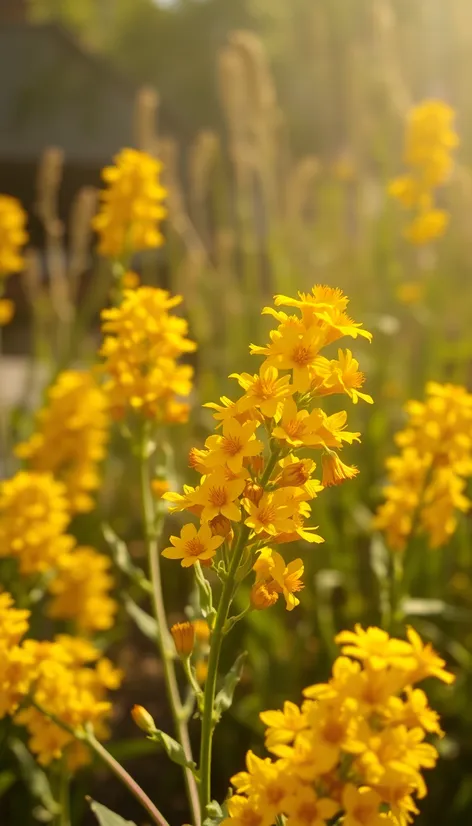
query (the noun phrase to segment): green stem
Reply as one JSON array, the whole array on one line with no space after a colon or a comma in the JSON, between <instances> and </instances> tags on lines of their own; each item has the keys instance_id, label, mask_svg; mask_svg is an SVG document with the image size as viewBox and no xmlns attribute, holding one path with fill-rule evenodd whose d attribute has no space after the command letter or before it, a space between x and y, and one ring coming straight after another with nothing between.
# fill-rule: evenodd
<instances>
[{"instance_id":1,"label":"green stem","mask_svg":"<svg viewBox=\"0 0 472 826\"><path fill-rule=\"evenodd\" d=\"M149 465L143 443L140 455L140 479L144 529L150 576L152 585L152 599L154 614L158 629L158 647L162 662L167 694L173 717L176 733L188 761L192 761L192 754L185 712L180 697L175 671L173 649L168 629L164 603L160 565L158 543L155 524L155 513L149 475ZM189 804L195 826L200 824L198 792L194 775L189 769L183 768Z\"/></svg>"},{"instance_id":2,"label":"green stem","mask_svg":"<svg viewBox=\"0 0 472 826\"><path fill-rule=\"evenodd\" d=\"M81 731L77 731L67 724L63 722L60 718L44 709L44 708L31 698L31 705L43 714L59 727L63 729L80 742L86 742L91 749L110 769L140 803L150 816L153 822L159 826L169 826L168 822L143 790L124 768L107 750L96 738L91 730Z\"/></svg>"},{"instance_id":3,"label":"green stem","mask_svg":"<svg viewBox=\"0 0 472 826\"><path fill-rule=\"evenodd\" d=\"M65 759L63 757L60 772L59 801L60 808L59 817L59 826L71 826L70 815L70 778Z\"/></svg>"},{"instance_id":4,"label":"green stem","mask_svg":"<svg viewBox=\"0 0 472 826\"><path fill-rule=\"evenodd\" d=\"M225 627L235 588L235 576L240 564L250 533L250 528L243 524L238 540L233 552L227 578L224 585L219 602L214 626L211 638L211 644L208 665L208 671L205 685L200 754L200 802L202 819L206 809L211 800L211 766L213 734L215 729L214 708L219 661L223 639L225 635ZM261 486L265 487L271 476L279 455L279 449L275 447L260 482Z\"/></svg>"},{"instance_id":5,"label":"green stem","mask_svg":"<svg viewBox=\"0 0 472 826\"><path fill-rule=\"evenodd\" d=\"M161 826L169 826L169 823L142 789L123 767L92 734L87 733L85 740L89 746L95 753L110 769L116 776L128 789L141 804L151 818L153 822Z\"/></svg>"}]
</instances>

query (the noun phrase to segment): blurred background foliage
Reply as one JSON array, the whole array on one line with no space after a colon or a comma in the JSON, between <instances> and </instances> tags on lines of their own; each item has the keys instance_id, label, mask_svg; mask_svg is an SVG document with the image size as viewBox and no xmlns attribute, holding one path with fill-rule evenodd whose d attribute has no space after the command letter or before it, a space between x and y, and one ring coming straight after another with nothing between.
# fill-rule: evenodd
<instances>
[{"instance_id":1,"label":"blurred background foliage","mask_svg":"<svg viewBox=\"0 0 472 826\"><path fill-rule=\"evenodd\" d=\"M280 606L268 612L251 613L235 634L249 653L248 668L231 719L216 732L216 764L221 797L246 748L260 744L259 711L299 697L301 687L326 677L332 657L334 632L355 622L376 623L387 554L381 536L371 534L371 516L381 496L385 457L394 452L393 433L403 425L402 405L408 398L422 398L427 379L470 384L472 359L472 100L469 90L472 55L472 11L469 0L183 0L160 5L149 0L30 0L29 13L32 22L60 22L89 50L104 57L137 87L149 87L137 98L136 145L162 156L169 193L165 248L133 262L145 282L163 284L183 294L193 336L199 342L195 404L190 425L175 433L175 489L185 480L187 448L202 443L212 424L201 404L231 390L228 373L249 368L248 343L264 341L267 325L259 310L275 291L290 294L318 282L341 286L352 298L352 315L375 333L371 347L354 348L376 405L353 408L350 421L363 435L362 445L348 452L362 473L353 482L319 497L314 512L326 544L303 552L307 580L299 609L288 616ZM432 552L417 538L408 550L406 570L409 618L461 672L453 692L438 688L434 698L447 734L419 823L464 826L472 820L472 714L468 700L472 686L472 558L470 517L465 516L449 546ZM106 297L111 275L89 255L90 238L73 232L78 212L60 210L61 179L67 172L67 160L50 154L43 159L43 190L38 189L39 218L45 231L40 251L31 251L25 285L33 325L33 364L25 382L42 364L46 373L93 358L97 343L97 308ZM403 132L409 105L429 97L441 97L456 109L460 146L452 179L441 193L442 205L452 216L445 238L426 248L414 248L402 238L404 215L385 193L388 180L401 172ZM117 710L116 752L128 757L144 786L154 790L158 763L142 758L127 716L132 702L146 704L164 729L166 716L157 667L139 633L129 627L124 609L112 636L115 654L128 674ZM124 513L136 513L131 471L123 468L117 436L97 513L79 520L75 530L82 542L98 543L100 519L105 517L125 540L135 540L140 528ZM163 566L171 620L180 617L190 581L171 563ZM132 804L98 774L99 798L127 817L138 817ZM7 771L0 778L16 822L29 823L26 805ZM11 439L16 442L31 427L26 393L15 409ZM83 255L73 290L65 262L71 264L74 242ZM178 818L183 814L171 771L167 791ZM149 88L158 90L164 125L156 129L157 100ZM166 112L173 112L174 131L166 126ZM130 545L138 559L142 549L138 540ZM94 208L77 192L83 210ZM80 778L75 797L84 796Z\"/></svg>"}]
</instances>

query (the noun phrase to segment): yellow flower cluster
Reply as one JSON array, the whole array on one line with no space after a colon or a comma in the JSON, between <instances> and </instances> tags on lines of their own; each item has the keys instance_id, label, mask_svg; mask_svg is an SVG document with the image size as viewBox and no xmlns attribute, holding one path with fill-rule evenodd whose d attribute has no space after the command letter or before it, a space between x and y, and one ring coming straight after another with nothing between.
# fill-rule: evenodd
<instances>
[{"instance_id":1,"label":"yellow flower cluster","mask_svg":"<svg viewBox=\"0 0 472 826\"><path fill-rule=\"evenodd\" d=\"M319 353L325 346L345 336L372 338L346 314L348 298L338 289L316 285L310 294L301 294L295 299L284 296L275 296L276 307L287 306L294 312L290 315L273 307L266 307L262 312L276 319L277 327L271 331L269 344L262 346L251 345L251 353L265 357L258 374L231 374L243 391L235 402L223 396L221 404L209 403L217 423L216 432L207 438L204 449L191 449L189 464L202 476L197 487L185 486L183 494L168 492L163 495L173 511L189 511L199 517L200 525L185 524L179 537L171 536L172 545L163 551L163 556L180 560L184 568L199 562L210 565L221 545L231 545L230 555L241 540L259 554L254 566L256 579L252 594L253 608L270 607L282 593L290 610L299 602L293 594L302 587L303 562L297 560L286 567L283 557L268 546L304 539L312 544L323 541L306 522L311 512L309 503L326 485L337 484L354 476L357 470L342 463L336 451L360 436L346 430L347 412L341 411L329 416L316 403L318 398L333 394L345 394L355 402L360 398L372 402L360 389L365 379L350 351L338 350L338 359L330 359ZM311 478L316 466L314 460L298 455L308 449L323 452L323 483ZM233 539L233 529L242 524L237 537Z\"/></svg>"},{"instance_id":2,"label":"yellow flower cluster","mask_svg":"<svg viewBox=\"0 0 472 826\"><path fill-rule=\"evenodd\" d=\"M444 669L445 662L410 627L407 641L392 638L379 628L364 629L357 624L355 631L341 631L336 640L342 647L342 655L335 661L330 682L309 687L304 691L305 699L301 706L286 701L283 710L263 711L261 718L266 727L266 746L275 758L260 759L250 751L247 756L247 770L231 778L237 793L227 801L229 815L221 826L271 826L284 814L286 826L324 826L336 817L345 826L405 826L417 812L415 798L423 798L427 791L422 771L435 765L438 755L436 749L425 740L429 734L441 735L438 716L429 706L425 693L414 686L427 677L435 677L449 684L455 678Z\"/></svg>"},{"instance_id":3,"label":"yellow flower cluster","mask_svg":"<svg viewBox=\"0 0 472 826\"><path fill-rule=\"evenodd\" d=\"M196 345L186 337L188 329L187 321L169 312L182 301L181 296L171 296L167 291L150 287L141 287L135 290L125 290L121 305L102 311L104 338L101 354L105 361L103 368L108 377L103 389L108 396L111 414L119 420L130 408L149 418L163 422L181 422L186 420L189 406L178 399L187 396L191 392L193 371L189 365L178 364L177 360L182 354L192 352L196 349Z\"/></svg>"},{"instance_id":4,"label":"yellow flower cluster","mask_svg":"<svg viewBox=\"0 0 472 826\"><path fill-rule=\"evenodd\" d=\"M89 633L95 630L104 630L111 627L117 606L109 595L115 582L108 571L110 564L107 558L90 547L76 547L76 539L66 531L70 516L65 487L49 474L22 471L9 480L0 483L0 558L12 557L18 560L21 575L47 574L48 589L53 598L49 609L50 617L73 620L80 631Z\"/></svg>"},{"instance_id":5,"label":"yellow flower cluster","mask_svg":"<svg viewBox=\"0 0 472 826\"><path fill-rule=\"evenodd\" d=\"M7 195L0 194L0 278L21 271L24 265L24 260L22 256L22 248L28 240L26 229L27 216L19 201L15 198Z\"/></svg>"},{"instance_id":6,"label":"yellow flower cluster","mask_svg":"<svg viewBox=\"0 0 472 826\"><path fill-rule=\"evenodd\" d=\"M60 559L71 550L74 544L74 538L66 534L65 530L69 520L69 510L65 487L48 473L19 472L13 478L0 482L0 557L14 556L18 559L20 572L25 575L43 573L56 566Z\"/></svg>"},{"instance_id":7,"label":"yellow flower cluster","mask_svg":"<svg viewBox=\"0 0 472 826\"><path fill-rule=\"evenodd\" d=\"M159 183L161 163L145 152L127 148L114 157L114 165L103 168L102 176L107 188L101 192L101 209L91 224L99 236L99 251L102 255L116 259L126 257L135 252L160 246L164 241L159 228L160 223L166 215L166 211L162 204L167 192Z\"/></svg>"},{"instance_id":8,"label":"yellow flower cluster","mask_svg":"<svg viewBox=\"0 0 472 826\"><path fill-rule=\"evenodd\" d=\"M108 595L114 586L114 580L109 571L111 564L109 559L92 548L79 546L70 553L61 558L58 563L55 577L48 583L48 591L53 598L48 608L49 617L58 619L73 620L80 634L86 634L95 631L103 631L111 628L118 604Z\"/></svg>"},{"instance_id":9,"label":"yellow flower cluster","mask_svg":"<svg viewBox=\"0 0 472 826\"><path fill-rule=\"evenodd\" d=\"M446 181L452 168L452 150L458 145L458 138L453 128L454 111L444 102L437 100L428 100L418 105L411 111L405 139L404 161L408 169L408 173L391 181L388 192L391 196L399 200L403 207L412 212L412 220L405 230L405 237L415 244L424 244L444 233L448 222L448 213L436 207L434 201L434 190Z\"/></svg>"},{"instance_id":10,"label":"yellow flower cluster","mask_svg":"<svg viewBox=\"0 0 472 826\"><path fill-rule=\"evenodd\" d=\"M106 697L107 690L119 688L122 674L89 643L79 638L60 635L53 641L21 640L28 628L28 611L15 609L10 594L2 593L0 599L0 717L13 714L16 723L26 726L30 735L29 746L43 766L60 757L64 750L71 759L73 768L86 759L86 754L76 750L74 736L49 718L47 713L75 731L81 731L87 723L93 725L97 736L106 736L105 720L112 708Z\"/></svg>"},{"instance_id":11,"label":"yellow flower cluster","mask_svg":"<svg viewBox=\"0 0 472 826\"><path fill-rule=\"evenodd\" d=\"M108 433L107 397L98 386L90 372L70 370L62 372L48 391L47 404L36 414L36 431L29 440L17 446L15 452L18 457L25 459L32 470L51 473L65 485L70 506L72 512L88 512L95 506L90 493L96 490L101 482L97 467L104 457Z\"/></svg>"},{"instance_id":12,"label":"yellow flower cluster","mask_svg":"<svg viewBox=\"0 0 472 826\"><path fill-rule=\"evenodd\" d=\"M431 382L426 385L426 402L411 401L405 406L409 425L395 437L402 453L387 460L389 482L384 491L386 501L381 504L374 519L374 527L384 532L389 546L392 550L403 551L413 532L417 529L428 536L430 547L438 547L447 542L456 529L458 511L467 511L471 503L464 493L467 477L472 476L472 396L464 387Z\"/></svg>"}]
</instances>

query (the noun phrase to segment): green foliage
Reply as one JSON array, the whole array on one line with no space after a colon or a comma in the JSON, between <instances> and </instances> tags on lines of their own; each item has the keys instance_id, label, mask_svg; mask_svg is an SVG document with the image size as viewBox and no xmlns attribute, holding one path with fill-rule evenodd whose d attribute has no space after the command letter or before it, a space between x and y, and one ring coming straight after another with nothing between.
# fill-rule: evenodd
<instances>
[{"instance_id":1,"label":"green foliage","mask_svg":"<svg viewBox=\"0 0 472 826\"><path fill-rule=\"evenodd\" d=\"M92 811L95 815L100 826L137 826L132 821L126 820L103 805L89 798L89 804Z\"/></svg>"}]
</instances>

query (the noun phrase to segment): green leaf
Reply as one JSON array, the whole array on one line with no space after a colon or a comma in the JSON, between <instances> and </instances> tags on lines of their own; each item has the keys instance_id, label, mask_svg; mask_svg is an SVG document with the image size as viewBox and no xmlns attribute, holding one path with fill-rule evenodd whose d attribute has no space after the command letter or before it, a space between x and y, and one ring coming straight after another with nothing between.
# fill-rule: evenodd
<instances>
[{"instance_id":1,"label":"green leaf","mask_svg":"<svg viewBox=\"0 0 472 826\"><path fill-rule=\"evenodd\" d=\"M158 627L154 618L145 611L133 600L127 594L125 597L125 609L136 625L145 636L154 641L158 640Z\"/></svg>"},{"instance_id":2,"label":"green leaf","mask_svg":"<svg viewBox=\"0 0 472 826\"><path fill-rule=\"evenodd\" d=\"M126 820L103 805L89 798L88 799L89 805L96 817L100 826L137 826L133 821Z\"/></svg>"},{"instance_id":3,"label":"green leaf","mask_svg":"<svg viewBox=\"0 0 472 826\"><path fill-rule=\"evenodd\" d=\"M204 818L202 826L218 826L228 815L227 807L225 803L221 806L216 800L212 800L206 807L206 817Z\"/></svg>"},{"instance_id":4,"label":"green leaf","mask_svg":"<svg viewBox=\"0 0 472 826\"><path fill-rule=\"evenodd\" d=\"M152 587L143 570L133 563L126 544L114 531L109 524L105 523L102 526L102 533L111 551L113 561L117 567L121 571L144 590L150 594Z\"/></svg>"},{"instance_id":5,"label":"green leaf","mask_svg":"<svg viewBox=\"0 0 472 826\"><path fill-rule=\"evenodd\" d=\"M232 704L234 694L236 687L240 680L247 655L247 652L243 652L238 656L230 670L225 677L223 686L215 698L215 710L218 716L230 708Z\"/></svg>"},{"instance_id":6,"label":"green leaf","mask_svg":"<svg viewBox=\"0 0 472 826\"><path fill-rule=\"evenodd\" d=\"M171 761L179 765L190 769L195 772L196 767L194 762L187 759L181 745L173 738L161 730L158 730L148 737L152 740L159 743L162 747Z\"/></svg>"},{"instance_id":7,"label":"green leaf","mask_svg":"<svg viewBox=\"0 0 472 826\"><path fill-rule=\"evenodd\" d=\"M198 591L199 605L202 616L206 618L211 616L216 613L213 604L213 599L212 590L210 584L203 573L199 562L197 562L194 568L196 582Z\"/></svg>"},{"instance_id":8,"label":"green leaf","mask_svg":"<svg viewBox=\"0 0 472 826\"><path fill-rule=\"evenodd\" d=\"M57 815L59 810L58 805L54 799L46 773L40 768L22 741L13 737L9 742L10 748L18 762L20 773L25 784L33 797L37 799L42 805L46 812L53 816Z\"/></svg>"}]
</instances>

